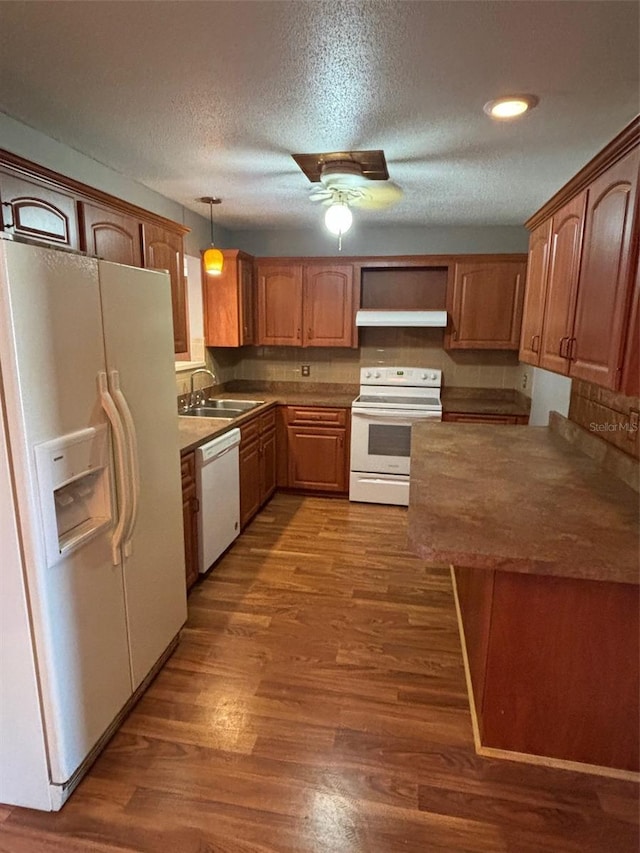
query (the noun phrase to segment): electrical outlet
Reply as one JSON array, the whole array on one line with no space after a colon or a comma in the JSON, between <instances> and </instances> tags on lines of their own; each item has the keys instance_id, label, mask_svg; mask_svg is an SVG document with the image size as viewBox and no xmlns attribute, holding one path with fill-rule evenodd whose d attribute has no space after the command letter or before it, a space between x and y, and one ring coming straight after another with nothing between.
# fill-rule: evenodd
<instances>
[{"instance_id":1,"label":"electrical outlet","mask_svg":"<svg viewBox=\"0 0 640 853\"><path fill-rule=\"evenodd\" d=\"M528 374L525 372L524 374L523 372L521 384L522 390L526 390L526 389L528 385Z\"/></svg>"},{"instance_id":2,"label":"electrical outlet","mask_svg":"<svg viewBox=\"0 0 640 853\"><path fill-rule=\"evenodd\" d=\"M301 365L301 375L304 377L309 377L310 375L310 365L308 364L305 364Z\"/></svg>"}]
</instances>

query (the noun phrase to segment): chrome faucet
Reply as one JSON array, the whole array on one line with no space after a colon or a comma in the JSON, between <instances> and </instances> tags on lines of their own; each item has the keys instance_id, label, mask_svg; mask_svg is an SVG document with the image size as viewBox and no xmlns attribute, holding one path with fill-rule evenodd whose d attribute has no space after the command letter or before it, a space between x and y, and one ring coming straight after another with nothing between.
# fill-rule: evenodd
<instances>
[{"instance_id":1,"label":"chrome faucet","mask_svg":"<svg viewBox=\"0 0 640 853\"><path fill-rule=\"evenodd\" d=\"M204 368L200 368L193 371L190 376L190 393L189 404L192 406L198 402L199 396L203 392L200 390L194 393L194 377L198 374L206 374L211 377L213 384L217 384L217 379L215 373L210 370Z\"/></svg>"}]
</instances>

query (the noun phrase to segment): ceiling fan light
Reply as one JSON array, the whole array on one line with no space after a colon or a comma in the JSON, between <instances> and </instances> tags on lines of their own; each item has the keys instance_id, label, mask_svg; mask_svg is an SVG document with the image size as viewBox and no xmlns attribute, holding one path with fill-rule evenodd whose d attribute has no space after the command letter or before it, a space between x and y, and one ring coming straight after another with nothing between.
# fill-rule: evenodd
<instances>
[{"instance_id":1,"label":"ceiling fan light","mask_svg":"<svg viewBox=\"0 0 640 853\"><path fill-rule=\"evenodd\" d=\"M204 270L207 275L218 276L222 274L224 260L222 252L213 246L204 252L203 259Z\"/></svg>"},{"instance_id":2,"label":"ceiling fan light","mask_svg":"<svg viewBox=\"0 0 640 853\"><path fill-rule=\"evenodd\" d=\"M341 236L348 231L352 224L353 219L351 211L345 202L334 202L327 210L325 214L325 225L329 232L337 236Z\"/></svg>"}]
</instances>

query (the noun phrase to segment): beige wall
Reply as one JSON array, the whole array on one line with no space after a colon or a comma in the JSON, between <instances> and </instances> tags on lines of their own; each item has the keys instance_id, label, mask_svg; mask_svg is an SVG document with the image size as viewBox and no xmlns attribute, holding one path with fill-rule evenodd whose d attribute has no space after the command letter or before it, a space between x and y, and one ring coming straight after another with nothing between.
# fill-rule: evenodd
<instances>
[{"instance_id":1,"label":"beige wall","mask_svg":"<svg viewBox=\"0 0 640 853\"><path fill-rule=\"evenodd\" d=\"M443 349L443 329L379 329L369 328L360 330L360 349L272 347L245 348L239 352L240 357L234 368L236 379L254 379L276 381L359 383L360 367L379 365L442 368L444 385L450 387L519 388L521 374L516 351L469 351L447 352ZM301 376L301 364L310 364L311 372L308 380ZM217 360L226 351L218 349L210 351Z\"/></svg>"}]
</instances>

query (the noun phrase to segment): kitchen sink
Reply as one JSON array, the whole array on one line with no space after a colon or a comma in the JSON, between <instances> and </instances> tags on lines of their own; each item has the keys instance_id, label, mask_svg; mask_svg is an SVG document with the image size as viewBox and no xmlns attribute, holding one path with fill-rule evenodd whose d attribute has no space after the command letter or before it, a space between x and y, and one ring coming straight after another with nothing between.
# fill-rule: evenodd
<instances>
[{"instance_id":1,"label":"kitchen sink","mask_svg":"<svg viewBox=\"0 0 640 853\"><path fill-rule=\"evenodd\" d=\"M200 405L204 408L247 411L256 407L262 405L263 401L236 400L230 399L211 399L213 400L208 400Z\"/></svg>"},{"instance_id":2,"label":"kitchen sink","mask_svg":"<svg viewBox=\"0 0 640 853\"><path fill-rule=\"evenodd\" d=\"M198 406L179 413L181 417L200 417L213 418L225 420L230 420L244 413L241 409L219 409L206 406Z\"/></svg>"}]
</instances>

